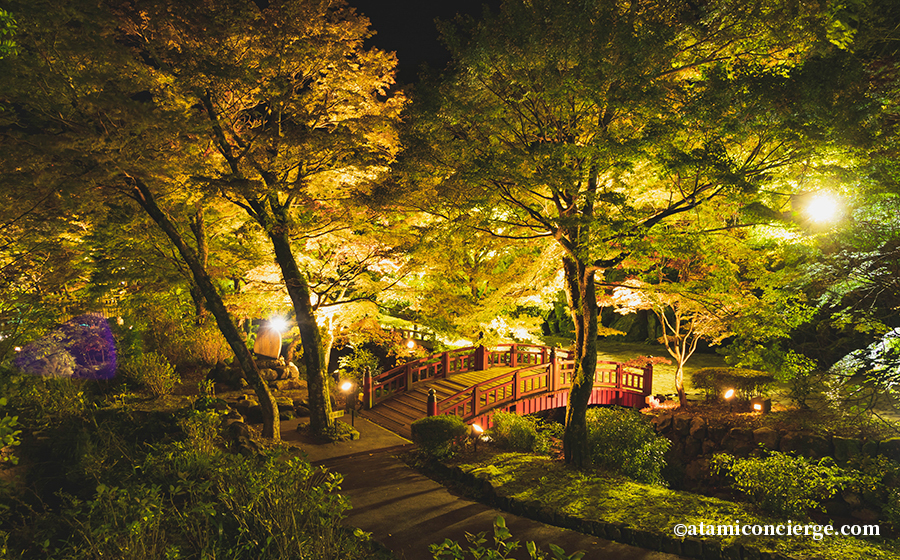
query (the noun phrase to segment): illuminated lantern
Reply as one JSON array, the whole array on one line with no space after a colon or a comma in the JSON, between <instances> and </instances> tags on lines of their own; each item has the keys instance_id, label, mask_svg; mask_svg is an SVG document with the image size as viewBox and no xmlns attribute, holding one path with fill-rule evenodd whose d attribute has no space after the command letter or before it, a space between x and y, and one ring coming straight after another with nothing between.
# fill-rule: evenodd
<instances>
[{"instance_id":1,"label":"illuminated lantern","mask_svg":"<svg viewBox=\"0 0 900 560\"><path fill-rule=\"evenodd\" d=\"M260 326L254 346L253 350L256 355L273 359L278 358L281 352L281 334L279 330L272 328L268 325Z\"/></svg>"}]
</instances>

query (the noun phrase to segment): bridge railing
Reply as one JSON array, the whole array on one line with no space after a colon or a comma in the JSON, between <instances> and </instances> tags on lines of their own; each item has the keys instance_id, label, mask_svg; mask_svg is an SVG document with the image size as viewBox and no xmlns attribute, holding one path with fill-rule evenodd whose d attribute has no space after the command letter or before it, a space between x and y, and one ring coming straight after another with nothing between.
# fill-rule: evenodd
<instances>
[{"instance_id":1,"label":"bridge railing","mask_svg":"<svg viewBox=\"0 0 900 560\"><path fill-rule=\"evenodd\" d=\"M508 344L489 350L482 346L462 348L411 361L386 371L373 378L368 378L364 383L364 397L368 406L372 406L403 392L408 391L416 384L471 371L481 371L495 367L520 367L544 364L549 361L552 349L544 346L517 344ZM565 350L559 353L569 355Z\"/></svg>"},{"instance_id":2,"label":"bridge railing","mask_svg":"<svg viewBox=\"0 0 900 560\"><path fill-rule=\"evenodd\" d=\"M489 412L528 397L544 394L551 394L570 389L573 383L574 361L569 359L558 359L547 363L528 366L518 370L501 374L458 392L435 403L436 414L454 414L468 421L485 416ZM635 393L642 396L650 395L652 388L652 364L642 367L630 367L616 362L600 361L597 366L593 385L595 389L615 390L618 399L624 393Z\"/></svg>"}]
</instances>

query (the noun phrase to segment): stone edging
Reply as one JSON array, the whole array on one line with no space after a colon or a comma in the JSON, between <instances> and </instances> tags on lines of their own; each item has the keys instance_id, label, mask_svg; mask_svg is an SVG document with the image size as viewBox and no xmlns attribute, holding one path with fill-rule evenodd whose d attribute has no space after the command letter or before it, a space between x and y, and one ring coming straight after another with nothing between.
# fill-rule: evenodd
<instances>
[{"instance_id":1,"label":"stone edging","mask_svg":"<svg viewBox=\"0 0 900 560\"><path fill-rule=\"evenodd\" d=\"M646 549L703 560L791 560L791 557L779 553L761 551L754 547L739 544L723 546L717 542L687 537L679 538L670 535L634 528L622 523L609 523L601 521L584 519L566 514L544 507L537 501L523 501L498 494L489 479L476 476L458 467L450 467L439 462L432 467L439 475L481 491L484 500L494 507L501 510L547 524Z\"/></svg>"}]
</instances>

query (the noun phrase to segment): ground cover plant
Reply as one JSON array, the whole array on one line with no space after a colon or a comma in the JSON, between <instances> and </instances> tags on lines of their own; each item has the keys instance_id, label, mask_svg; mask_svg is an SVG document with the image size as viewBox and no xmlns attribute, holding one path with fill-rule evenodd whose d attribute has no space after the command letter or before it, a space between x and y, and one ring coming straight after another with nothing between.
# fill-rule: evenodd
<instances>
[{"instance_id":1,"label":"ground cover plant","mask_svg":"<svg viewBox=\"0 0 900 560\"><path fill-rule=\"evenodd\" d=\"M549 457L530 454L485 449L476 454L461 454L448 463L491 483L495 495L527 503L559 513L587 520L604 522L671 536L676 524L698 525L702 523L734 523L737 519L741 525L787 523L788 518L762 512L750 505L640 483L607 473L566 468L562 462ZM723 545L741 544L767 552L778 552L792 557L843 560L875 558L884 559L896 558L900 551L895 541L883 538L834 537L816 540L810 537L741 537L701 537L716 540ZM796 517L791 521L804 522Z\"/></svg>"}]
</instances>

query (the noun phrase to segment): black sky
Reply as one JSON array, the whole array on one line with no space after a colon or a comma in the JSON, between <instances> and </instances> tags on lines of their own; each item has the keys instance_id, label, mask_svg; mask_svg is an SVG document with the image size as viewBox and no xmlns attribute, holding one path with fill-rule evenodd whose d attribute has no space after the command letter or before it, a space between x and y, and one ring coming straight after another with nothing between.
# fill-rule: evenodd
<instances>
[{"instance_id":1,"label":"black sky","mask_svg":"<svg viewBox=\"0 0 900 560\"><path fill-rule=\"evenodd\" d=\"M494 0L459 0L455 1L435 0L348 0L349 4L368 17L377 35L369 42L374 46L382 49L396 52L399 60L399 82L405 84L414 82L418 74L420 66L425 63L434 68L443 68L448 61L449 55L440 42L434 21L436 17L445 20L452 20L457 13L479 16L485 3L491 6L495 12L500 1Z\"/></svg>"}]
</instances>

